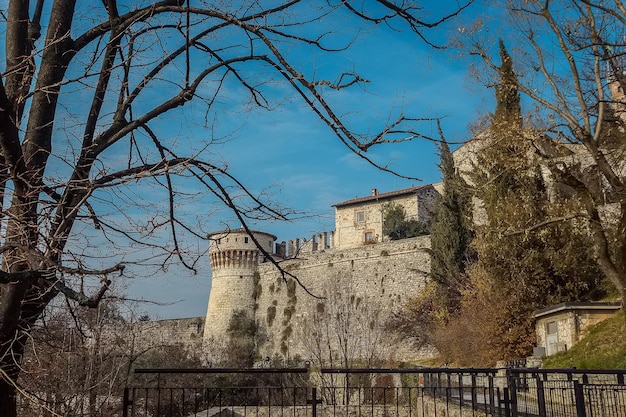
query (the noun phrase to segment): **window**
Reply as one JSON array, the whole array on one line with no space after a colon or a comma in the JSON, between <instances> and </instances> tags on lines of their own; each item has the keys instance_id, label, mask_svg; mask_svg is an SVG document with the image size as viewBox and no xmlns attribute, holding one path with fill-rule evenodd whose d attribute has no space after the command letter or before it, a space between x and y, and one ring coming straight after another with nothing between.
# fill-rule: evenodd
<instances>
[{"instance_id":1,"label":"window","mask_svg":"<svg viewBox=\"0 0 626 417\"><path fill-rule=\"evenodd\" d=\"M365 212L363 211L360 211L356 212L356 219L357 223L364 223L365 221Z\"/></svg>"},{"instance_id":2,"label":"window","mask_svg":"<svg viewBox=\"0 0 626 417\"><path fill-rule=\"evenodd\" d=\"M365 241L366 243L370 243L374 242L374 236L373 232L365 232L364 237L365 237Z\"/></svg>"},{"instance_id":3,"label":"window","mask_svg":"<svg viewBox=\"0 0 626 417\"><path fill-rule=\"evenodd\" d=\"M556 334L557 332L557 325L556 321L552 321L552 322L547 323L547 334Z\"/></svg>"},{"instance_id":4,"label":"window","mask_svg":"<svg viewBox=\"0 0 626 417\"><path fill-rule=\"evenodd\" d=\"M248 243L249 238L248 237L244 237L244 243Z\"/></svg>"}]
</instances>

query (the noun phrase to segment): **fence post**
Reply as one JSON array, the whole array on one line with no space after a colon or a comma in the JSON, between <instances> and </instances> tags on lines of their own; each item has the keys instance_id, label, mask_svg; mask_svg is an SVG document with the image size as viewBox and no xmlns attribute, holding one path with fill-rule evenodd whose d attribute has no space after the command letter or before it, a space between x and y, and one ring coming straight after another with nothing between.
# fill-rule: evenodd
<instances>
[{"instance_id":1,"label":"fence post","mask_svg":"<svg viewBox=\"0 0 626 417\"><path fill-rule=\"evenodd\" d=\"M492 416L496 416L495 412L495 408L496 404L495 403L494 386L493 375L490 374L488 377L488 382L489 400L490 408ZM498 409L500 408L498 404ZM499 412L498 415L500 414Z\"/></svg>"},{"instance_id":2,"label":"fence post","mask_svg":"<svg viewBox=\"0 0 626 417\"><path fill-rule=\"evenodd\" d=\"M472 409L476 409L477 405L477 377L475 373L471 373L471 393ZM484 397L484 390L483 392L483 399Z\"/></svg>"},{"instance_id":3,"label":"fence post","mask_svg":"<svg viewBox=\"0 0 626 417\"><path fill-rule=\"evenodd\" d=\"M503 392L503 396L504 400L503 400L505 408L505 417L511 417L511 413L509 397L509 389L506 387L504 387Z\"/></svg>"},{"instance_id":4,"label":"fence post","mask_svg":"<svg viewBox=\"0 0 626 417\"><path fill-rule=\"evenodd\" d=\"M317 417L317 405L323 402L322 401L322 400L317 398L317 388L312 386L311 391L311 399L306 401L309 405L310 403L312 407L312 417Z\"/></svg>"},{"instance_id":5,"label":"fence post","mask_svg":"<svg viewBox=\"0 0 626 417\"><path fill-rule=\"evenodd\" d=\"M460 406L462 407L464 404L464 395L463 378L463 374L460 372L459 371L458 378L458 384L459 398Z\"/></svg>"},{"instance_id":6,"label":"fence post","mask_svg":"<svg viewBox=\"0 0 626 417\"><path fill-rule=\"evenodd\" d=\"M508 375L507 381L509 386L508 394L509 392L509 397L507 402L510 403L510 417L518 417L517 402L517 389L516 385L517 381L516 380L518 376L513 375L510 369L507 369L507 377Z\"/></svg>"},{"instance_id":7,"label":"fence post","mask_svg":"<svg viewBox=\"0 0 626 417\"><path fill-rule=\"evenodd\" d=\"M575 399L576 405L577 417L586 417L586 411L584 397L583 385L578 382L575 379L574 383L574 387Z\"/></svg>"},{"instance_id":8,"label":"fence post","mask_svg":"<svg viewBox=\"0 0 626 417\"><path fill-rule=\"evenodd\" d=\"M122 414L123 412L123 417L128 417L128 408L130 407L131 403L131 402L129 398L129 388L125 386L123 394L123 409Z\"/></svg>"},{"instance_id":9,"label":"fence post","mask_svg":"<svg viewBox=\"0 0 626 417\"><path fill-rule=\"evenodd\" d=\"M537 398L538 406L538 413L540 417L547 417L546 410L546 404L545 399L544 384L540 377L537 374L536 379Z\"/></svg>"}]
</instances>

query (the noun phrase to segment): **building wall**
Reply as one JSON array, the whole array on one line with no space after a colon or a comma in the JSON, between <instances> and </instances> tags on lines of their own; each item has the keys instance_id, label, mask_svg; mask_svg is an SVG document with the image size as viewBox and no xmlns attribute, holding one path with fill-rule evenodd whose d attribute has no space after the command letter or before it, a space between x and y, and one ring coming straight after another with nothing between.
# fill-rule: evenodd
<instances>
[{"instance_id":1,"label":"building wall","mask_svg":"<svg viewBox=\"0 0 626 417\"><path fill-rule=\"evenodd\" d=\"M270 263L258 263L253 270L257 272L245 294L239 292L238 287L228 284L224 286L229 291L222 291L218 280L217 291L211 290L211 300L226 301L218 308L210 304L211 314L207 314L207 321L201 317L195 318L138 322L127 328L117 327L106 330L110 341L125 349L133 346L136 352L151 347L177 345L191 353L201 353L211 360L210 352L202 352L213 345L215 335L223 335L234 310L249 307L259 326L263 341L259 346L260 356L284 361L297 359L315 361L311 351L311 342L329 342L325 339L316 340L309 331L319 304L336 301L332 293L337 290L346 299L360 300L359 310L372 313L364 317L381 328L392 313L410 298L416 296L426 285L430 262L428 251L430 244L429 235L414 238L363 246L346 250L329 249L305 252L306 257L284 261L282 266L301 281L302 287L291 277L282 278L278 270ZM392 335L380 333L376 342L382 350L378 353L388 360L416 362L431 357L434 352L430 349L417 350L407 342L395 341ZM218 277L233 281L248 279L230 275ZM358 340L360 344L374 341L371 337ZM359 338L354 332L364 333L355 327L351 337ZM330 342L336 350L335 342ZM312 294L307 294L305 288Z\"/></svg>"},{"instance_id":2,"label":"building wall","mask_svg":"<svg viewBox=\"0 0 626 417\"><path fill-rule=\"evenodd\" d=\"M190 355L202 353L202 340L205 317L200 317L189 318L145 321L130 323L118 323L104 326L102 330L103 345L112 346L131 356L142 352L149 353L151 349L157 349L168 346L177 346Z\"/></svg>"},{"instance_id":3,"label":"building wall","mask_svg":"<svg viewBox=\"0 0 626 417\"><path fill-rule=\"evenodd\" d=\"M359 247L367 243L381 242L385 240L383 233L383 208L385 204L391 203L401 205L405 211L407 219L416 220L426 223L430 220L430 213L439 195L433 187L428 187L418 192L372 201L368 201L336 207L334 241L335 247L342 249ZM372 237L366 243L366 234Z\"/></svg>"},{"instance_id":4,"label":"building wall","mask_svg":"<svg viewBox=\"0 0 626 417\"><path fill-rule=\"evenodd\" d=\"M591 308L581 309L575 308L563 310L537 318L536 323L537 346L545 348L547 355L553 354L559 351L568 350L585 337L590 327L613 316L617 310L617 306L613 309L595 309ZM548 323L556 322L557 348L550 348L548 345Z\"/></svg>"}]
</instances>

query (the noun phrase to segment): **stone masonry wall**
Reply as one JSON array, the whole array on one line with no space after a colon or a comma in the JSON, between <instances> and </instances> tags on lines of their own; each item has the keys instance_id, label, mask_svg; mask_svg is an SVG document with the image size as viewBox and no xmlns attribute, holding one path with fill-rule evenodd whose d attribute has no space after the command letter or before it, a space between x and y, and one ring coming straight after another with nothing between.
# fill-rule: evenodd
<instances>
[{"instance_id":1,"label":"stone masonry wall","mask_svg":"<svg viewBox=\"0 0 626 417\"><path fill-rule=\"evenodd\" d=\"M367 318L379 325L383 324L393 310L398 308L410 298L416 296L425 286L430 265L428 250L430 246L429 235L414 238L368 245L345 250L329 249L303 253L301 258L282 261L284 268L297 277L313 295L309 294L291 278L284 281L274 266L268 263L258 264L258 272L254 277L254 289L250 299L254 302L253 313L264 337L259 346L261 357L308 360L315 361L309 348L313 335L309 333L310 322L320 304L328 305L333 299L333 291L340 291L345 298L362 302L361 308L375 304L381 307L374 317ZM212 329L217 325L205 326L205 319L201 317L192 318L139 322L132 324L121 324L105 329L107 342L127 351L139 352L151 348L166 346L179 346L189 354L204 355L202 348L203 339L207 339L206 328ZM385 349L384 359L417 362L432 352L418 351L405 344L395 343L389 336L376 342ZM247 305L248 301L232 295L228 301L234 305ZM232 276L228 279L241 280L250 279ZM222 317L223 322L228 323L229 317ZM312 295L329 297L325 299L316 298ZM365 339L358 343L366 343Z\"/></svg>"},{"instance_id":2,"label":"stone masonry wall","mask_svg":"<svg viewBox=\"0 0 626 417\"><path fill-rule=\"evenodd\" d=\"M329 302L333 291L352 292L344 296L383 306L382 313L375 317L377 324L382 324L394 309L398 308L411 297L416 296L425 286L430 265L427 251L430 246L430 236L424 236L403 240L367 245L352 249L320 251L310 254L308 258L285 261L284 268L294 275L313 295L328 296L327 300L318 299L309 294L290 277L286 283L272 265L260 265L255 308L257 322L266 336L260 347L262 357L300 358L304 360L313 360L307 345L313 335L307 332L307 326L319 305ZM406 361L413 361L422 358L423 352L416 352L405 347L398 346L389 358ZM392 343L387 338L384 343ZM349 287L340 285L349 283Z\"/></svg>"},{"instance_id":3,"label":"stone masonry wall","mask_svg":"<svg viewBox=\"0 0 626 417\"><path fill-rule=\"evenodd\" d=\"M102 330L103 345L112 346L131 356L143 352L147 353L152 349L169 346L177 346L190 355L200 353L202 348L202 339L205 317L145 321L141 321L133 323L117 323L113 325L106 325Z\"/></svg>"}]
</instances>

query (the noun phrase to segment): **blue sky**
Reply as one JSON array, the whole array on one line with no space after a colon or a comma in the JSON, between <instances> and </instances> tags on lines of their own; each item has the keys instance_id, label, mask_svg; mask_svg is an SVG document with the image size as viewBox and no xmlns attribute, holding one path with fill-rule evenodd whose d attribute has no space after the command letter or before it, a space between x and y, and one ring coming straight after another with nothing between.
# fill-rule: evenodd
<instances>
[{"instance_id":1,"label":"blue sky","mask_svg":"<svg viewBox=\"0 0 626 417\"><path fill-rule=\"evenodd\" d=\"M204 121L202 102L194 102L160 119L152 128L173 138L178 147L201 148L209 137L217 141L206 150L215 161L226 161L230 172L255 193L266 192L273 202L302 214L292 222L251 222L250 227L277 235L279 241L311 236L317 232L334 230L334 204L357 196L367 196L373 187L383 192L440 181L435 144L422 140L373 148L367 153L371 159L403 175L421 180L407 180L379 170L354 154L291 92L277 83L271 94L278 99L273 111L262 111L236 102L238 90L224 91L222 107L215 120ZM348 50L326 55L295 47L288 52L289 58L302 63L310 71L333 80L340 71L355 71L370 83L337 92L326 92L326 97L354 132L375 134L401 113L413 117L441 117L446 139L451 142L461 142L469 138L468 125L493 108L492 92L471 82L467 61L455 57L455 51L436 51L426 45L413 33L400 31L382 24L363 31ZM176 265L155 273L155 268L133 268L128 279L115 279L113 293L155 302L139 304L134 313L147 313L154 318L167 318L201 316L205 314L211 285L208 257L204 255L196 274ZM123 193L105 189L100 196L103 211L112 217L129 215L150 216L151 206L167 204L150 186L138 186ZM48 173L63 177L67 169L64 152L77 153L81 131L73 116L76 106L88 108L89 92L78 90L79 96L69 95L72 101L59 108L56 126L65 142L48 168ZM227 211L192 198L201 191L190 186L183 189L190 197L178 209L193 220L194 213L212 214L198 226L205 232L240 226ZM107 262L113 255L96 232L87 228L76 233L72 243L76 253ZM462 19L428 33L428 37L439 44L458 31L461 22L472 20L469 12ZM110 169L127 162L128 145L121 143L103 159L103 166ZM206 251L207 241L189 240L183 243L198 252ZM343 36L342 21L330 20L326 29ZM442 6L442 0L423 1L424 9L438 11ZM437 136L434 124L424 123L419 128L426 135ZM158 100L164 91L156 88L149 91L151 99ZM129 258L140 255L129 248L123 255ZM477 5L471 14L482 13L484 6ZM6 0L0 0L0 9L6 9ZM157 234L149 238L162 239L168 236ZM446 4L455 4L455 0L445 0ZM79 6L91 9L87 2Z\"/></svg>"},{"instance_id":2,"label":"blue sky","mask_svg":"<svg viewBox=\"0 0 626 417\"><path fill-rule=\"evenodd\" d=\"M371 156L377 163L386 165L403 175L419 178L423 181L408 180L380 171L352 153L297 99L286 97L283 104L271 112L255 111L246 114L236 111L222 115L211 135L222 130L229 140L212 148L215 157L228 161L230 172L257 193L267 188L274 201L307 215L294 222L252 223L251 227L278 235L279 241L310 236L316 232L334 230L334 212L332 204L357 196L368 195L373 187L382 192L440 181L440 175L436 166L438 160L434 143L418 139L409 143L389 145L374 149ZM449 142L460 142L469 138L468 125L493 108L492 92L474 84L469 77L467 62L455 57L454 51L437 52L423 44L414 34L395 31L379 24L375 30L363 34L350 49L315 63L320 71L338 68L353 69L370 81L363 90L357 87L334 94L333 101L357 132L375 132L399 111L415 117L443 117L444 134ZM130 298L143 298L167 304L143 304L138 307L154 318L166 318L200 316L205 314L211 285L208 258L204 257L196 275L174 266L147 287L144 279L133 280L125 290ZM185 116L164 121L178 127L183 135L201 136L209 134L204 128L194 126ZM211 218L212 223L203 227L208 230L221 230L225 226L240 227L221 211ZM434 36L434 40L440 40L457 29L458 23L441 29ZM423 133L437 135L433 125L423 124Z\"/></svg>"}]
</instances>

